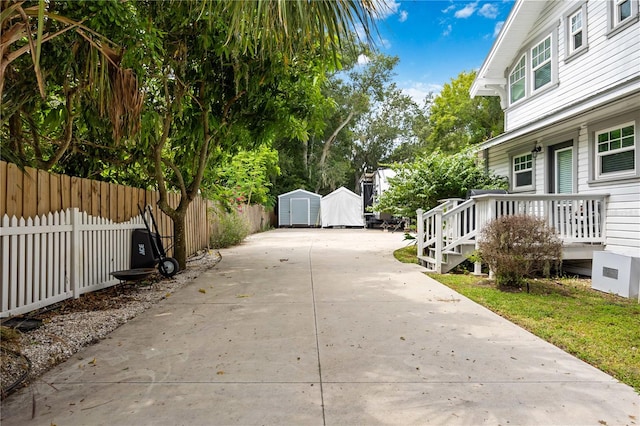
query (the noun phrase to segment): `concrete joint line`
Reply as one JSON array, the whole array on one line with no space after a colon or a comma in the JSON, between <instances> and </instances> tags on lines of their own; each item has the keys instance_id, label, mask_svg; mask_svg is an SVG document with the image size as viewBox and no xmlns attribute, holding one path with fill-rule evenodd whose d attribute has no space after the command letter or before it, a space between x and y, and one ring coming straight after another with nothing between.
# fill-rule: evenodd
<instances>
[{"instance_id":1,"label":"concrete joint line","mask_svg":"<svg viewBox=\"0 0 640 426\"><path fill-rule=\"evenodd\" d=\"M311 289L313 309L314 323L316 343L316 349L318 366L319 382L321 398L321 404L323 423L326 426L325 408L324 399L324 395L321 363L319 338L318 327L315 292L313 276L312 256L313 242L312 240L309 250L308 254L309 266L309 274Z\"/></svg>"}]
</instances>

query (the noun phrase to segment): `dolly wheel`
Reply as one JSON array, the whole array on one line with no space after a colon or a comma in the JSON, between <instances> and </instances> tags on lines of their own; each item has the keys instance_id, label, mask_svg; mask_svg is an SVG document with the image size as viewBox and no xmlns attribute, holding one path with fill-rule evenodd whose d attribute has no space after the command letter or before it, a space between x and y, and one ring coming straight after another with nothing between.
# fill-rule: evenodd
<instances>
[{"instance_id":1,"label":"dolly wheel","mask_svg":"<svg viewBox=\"0 0 640 426\"><path fill-rule=\"evenodd\" d=\"M176 259L169 257L167 257L159 263L158 268L160 273L165 277L169 278L174 276L179 270L179 265Z\"/></svg>"}]
</instances>

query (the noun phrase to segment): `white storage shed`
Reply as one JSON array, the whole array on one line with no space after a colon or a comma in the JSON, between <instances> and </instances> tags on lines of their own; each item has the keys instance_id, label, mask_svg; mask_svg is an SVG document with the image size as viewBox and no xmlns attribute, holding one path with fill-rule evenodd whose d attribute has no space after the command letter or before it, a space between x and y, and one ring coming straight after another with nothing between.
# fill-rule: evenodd
<instances>
[{"instance_id":1,"label":"white storage shed","mask_svg":"<svg viewBox=\"0 0 640 426\"><path fill-rule=\"evenodd\" d=\"M364 220L362 208L362 200L360 196L344 187L340 187L331 193L321 198L321 215L323 227L364 227Z\"/></svg>"},{"instance_id":2,"label":"white storage shed","mask_svg":"<svg viewBox=\"0 0 640 426\"><path fill-rule=\"evenodd\" d=\"M320 214L321 204L321 196L317 194L301 189L298 189L278 196L278 221L279 227L317 227L321 226L321 218Z\"/></svg>"}]
</instances>

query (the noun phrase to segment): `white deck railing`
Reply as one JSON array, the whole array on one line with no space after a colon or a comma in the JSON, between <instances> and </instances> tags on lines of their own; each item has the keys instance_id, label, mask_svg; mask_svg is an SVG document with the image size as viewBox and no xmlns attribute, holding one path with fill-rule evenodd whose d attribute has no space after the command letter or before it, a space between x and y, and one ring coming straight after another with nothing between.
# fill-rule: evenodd
<instances>
[{"instance_id":1,"label":"white deck railing","mask_svg":"<svg viewBox=\"0 0 640 426\"><path fill-rule=\"evenodd\" d=\"M91 216L75 208L26 220L4 215L0 229L0 296L1 318L24 313L88 292L94 291L120 283L109 274L114 271L130 269L131 230L145 227L141 215L123 223L114 223L110 220Z\"/></svg>"},{"instance_id":2,"label":"white deck railing","mask_svg":"<svg viewBox=\"0 0 640 426\"><path fill-rule=\"evenodd\" d=\"M486 223L501 216L522 214L545 218L564 243L592 243L605 244L606 202L608 195L598 194L589 195L577 194L522 195L508 194L485 194L473 197L469 200L453 199L446 200L439 206L427 212L418 209L417 240L418 256L432 266L434 270L441 272L443 260L447 254L460 254L462 245L473 243L477 245L479 234Z\"/></svg>"}]
</instances>

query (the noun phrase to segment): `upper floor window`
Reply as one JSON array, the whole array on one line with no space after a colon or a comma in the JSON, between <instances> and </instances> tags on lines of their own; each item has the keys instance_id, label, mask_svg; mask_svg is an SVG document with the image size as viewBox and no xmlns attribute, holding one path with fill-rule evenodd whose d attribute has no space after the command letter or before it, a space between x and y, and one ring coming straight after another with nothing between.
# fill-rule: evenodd
<instances>
[{"instance_id":1,"label":"upper floor window","mask_svg":"<svg viewBox=\"0 0 640 426\"><path fill-rule=\"evenodd\" d=\"M609 0L608 4L609 24L610 36L626 28L633 23L638 21L638 0Z\"/></svg>"},{"instance_id":2,"label":"upper floor window","mask_svg":"<svg viewBox=\"0 0 640 426\"><path fill-rule=\"evenodd\" d=\"M546 90L558 81L558 66L556 62L557 54L557 31L554 29L535 40L530 44L526 45L516 58L517 60L508 71L508 95L509 103L512 105Z\"/></svg>"},{"instance_id":3,"label":"upper floor window","mask_svg":"<svg viewBox=\"0 0 640 426\"><path fill-rule=\"evenodd\" d=\"M531 55L533 78L533 91L537 90L551 82L552 78L551 49L551 36L549 36L531 49Z\"/></svg>"},{"instance_id":4,"label":"upper floor window","mask_svg":"<svg viewBox=\"0 0 640 426\"><path fill-rule=\"evenodd\" d=\"M583 16L581 8L569 18L570 32L570 51L573 52L577 50L583 46Z\"/></svg>"},{"instance_id":5,"label":"upper floor window","mask_svg":"<svg viewBox=\"0 0 640 426\"><path fill-rule=\"evenodd\" d=\"M635 121L618 126L600 131L596 133L596 157L597 177L604 177L628 174L633 174L637 168L635 162L636 154Z\"/></svg>"},{"instance_id":6,"label":"upper floor window","mask_svg":"<svg viewBox=\"0 0 640 426\"><path fill-rule=\"evenodd\" d=\"M533 185L533 158L531 153L515 156L514 155L512 162L513 189L516 190L531 189Z\"/></svg>"},{"instance_id":7,"label":"upper floor window","mask_svg":"<svg viewBox=\"0 0 640 426\"><path fill-rule=\"evenodd\" d=\"M524 54L512 72L509 77L510 102L513 103L525 96L526 86L526 58Z\"/></svg>"},{"instance_id":8,"label":"upper floor window","mask_svg":"<svg viewBox=\"0 0 640 426\"><path fill-rule=\"evenodd\" d=\"M565 43L566 47L565 58L568 59L580 52L586 51L588 47L587 32L587 1L583 2L579 8L571 10L565 17Z\"/></svg>"},{"instance_id":9,"label":"upper floor window","mask_svg":"<svg viewBox=\"0 0 640 426\"><path fill-rule=\"evenodd\" d=\"M632 16L632 0L615 0L614 13L615 14L614 19L614 25L621 23Z\"/></svg>"}]
</instances>

